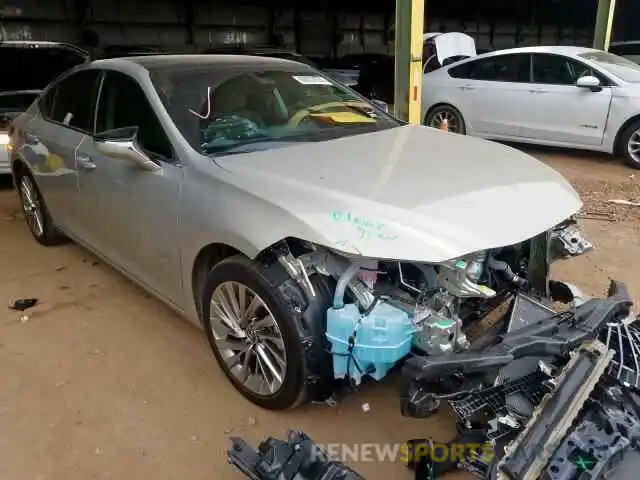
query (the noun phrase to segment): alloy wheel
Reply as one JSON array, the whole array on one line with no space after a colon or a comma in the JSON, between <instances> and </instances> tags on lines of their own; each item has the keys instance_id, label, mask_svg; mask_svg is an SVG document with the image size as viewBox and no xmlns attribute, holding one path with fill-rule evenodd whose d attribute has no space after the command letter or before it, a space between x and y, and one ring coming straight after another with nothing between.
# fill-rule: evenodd
<instances>
[{"instance_id":1,"label":"alloy wheel","mask_svg":"<svg viewBox=\"0 0 640 480\"><path fill-rule=\"evenodd\" d=\"M452 112L448 110L444 109L443 110L439 110L433 114L431 116L427 125L433 128L440 129L443 124L446 120L448 124L448 131L454 133L459 133L459 124L457 116Z\"/></svg>"},{"instance_id":2,"label":"alloy wheel","mask_svg":"<svg viewBox=\"0 0 640 480\"><path fill-rule=\"evenodd\" d=\"M627 144L627 149L630 157L636 162L640 164L640 128L631 135Z\"/></svg>"},{"instance_id":3,"label":"alloy wheel","mask_svg":"<svg viewBox=\"0 0 640 480\"><path fill-rule=\"evenodd\" d=\"M44 217L41 204L37 190L31 179L27 176L23 176L20 182L20 192L25 218L30 229L36 237L41 237L44 233Z\"/></svg>"},{"instance_id":4,"label":"alloy wheel","mask_svg":"<svg viewBox=\"0 0 640 480\"><path fill-rule=\"evenodd\" d=\"M210 320L215 346L229 371L243 386L257 395L266 396L275 394L283 385L285 378L287 356L283 337L273 315L264 300L255 292L243 284L231 281L221 283L215 289L211 298Z\"/></svg>"}]
</instances>

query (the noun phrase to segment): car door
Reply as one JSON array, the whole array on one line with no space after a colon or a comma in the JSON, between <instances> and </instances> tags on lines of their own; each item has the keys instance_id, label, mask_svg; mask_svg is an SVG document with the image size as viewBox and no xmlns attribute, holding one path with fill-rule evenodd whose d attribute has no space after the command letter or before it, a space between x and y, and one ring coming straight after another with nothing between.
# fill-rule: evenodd
<instances>
[{"instance_id":1,"label":"car door","mask_svg":"<svg viewBox=\"0 0 640 480\"><path fill-rule=\"evenodd\" d=\"M77 168L76 149L84 137L90 134L92 130L94 107L99 77L99 72L95 70L81 70L65 77L48 89L39 100L40 115L35 117L28 127L25 137L25 147L22 152L30 166L56 225L74 234L81 236L82 225L78 223L77 182Z\"/></svg>"},{"instance_id":2,"label":"car door","mask_svg":"<svg viewBox=\"0 0 640 480\"><path fill-rule=\"evenodd\" d=\"M97 106L95 136L84 139L79 148L79 158L89 167L79 171L79 188L84 210L84 221L91 226L91 243L102 253L127 272L168 300L174 301L181 296L177 215L182 181L182 167L176 163L172 145L145 91L135 79L121 72L108 70L104 74ZM137 128L137 143L144 153L161 167L156 171L145 170L129 160L101 152L98 148L101 134L131 127Z\"/></svg>"},{"instance_id":3,"label":"car door","mask_svg":"<svg viewBox=\"0 0 640 480\"><path fill-rule=\"evenodd\" d=\"M612 91L607 79L582 62L565 56L553 54L533 54L532 59L532 77L531 92L532 98L529 111L530 121L523 133L525 137L539 141L546 141L585 147L598 146L602 144L610 105L612 98ZM577 79L585 75L597 76L603 86L593 90L576 86Z\"/></svg>"},{"instance_id":4,"label":"car door","mask_svg":"<svg viewBox=\"0 0 640 480\"><path fill-rule=\"evenodd\" d=\"M526 109L530 98L529 69L529 54L525 53L493 55L468 62L448 69L459 105L455 105L460 109L467 124L468 133L480 136L502 138L518 137L527 118Z\"/></svg>"}]
</instances>

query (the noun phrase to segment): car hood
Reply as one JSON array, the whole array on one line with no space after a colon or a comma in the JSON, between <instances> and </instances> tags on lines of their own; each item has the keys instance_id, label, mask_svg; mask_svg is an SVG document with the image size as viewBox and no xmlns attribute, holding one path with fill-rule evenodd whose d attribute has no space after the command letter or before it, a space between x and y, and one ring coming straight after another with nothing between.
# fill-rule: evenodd
<instances>
[{"instance_id":1,"label":"car hood","mask_svg":"<svg viewBox=\"0 0 640 480\"><path fill-rule=\"evenodd\" d=\"M554 170L528 155L504 145L415 125L406 125L382 131L258 152L217 157L216 163L233 174L228 181L296 217L292 225L306 225L302 230L282 224L282 237L297 236L303 231L305 240L349 253L368 257L423 262L439 262L480 250L510 245L526 240L553 227L577 212L582 204L577 194L568 182ZM253 234L260 236L260 228L255 224Z\"/></svg>"}]
</instances>

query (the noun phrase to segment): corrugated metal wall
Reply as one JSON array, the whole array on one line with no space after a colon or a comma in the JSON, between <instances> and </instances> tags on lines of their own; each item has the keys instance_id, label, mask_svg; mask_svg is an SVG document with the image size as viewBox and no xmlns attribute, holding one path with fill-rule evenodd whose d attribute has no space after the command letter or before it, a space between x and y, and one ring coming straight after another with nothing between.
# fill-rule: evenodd
<instances>
[{"instance_id":1,"label":"corrugated metal wall","mask_svg":"<svg viewBox=\"0 0 640 480\"><path fill-rule=\"evenodd\" d=\"M270 11L265 7L228 6L202 1L195 6L194 17L197 25L192 33L195 46L188 46L190 33L185 2L158 2L151 0L95 0L87 12L86 27L98 33L101 45L159 45L178 51L205 47L212 44L229 43L268 44L269 38ZM288 11L274 12L271 22L286 46L308 55L327 55L331 53L332 33L338 33L343 39L337 48L339 54L367 51L372 52L389 51L392 45L385 40L390 37L389 19L380 14L331 14L325 11ZM14 0L14 4L6 4L0 8L0 39L29 39L80 42L81 23L75 6L78 0ZM566 44L589 45L592 34L591 30L553 25L519 25L515 23L482 21L464 23L456 20L428 17L426 31L464 31L476 37L479 48L508 48L516 45L539 44Z\"/></svg>"}]
</instances>

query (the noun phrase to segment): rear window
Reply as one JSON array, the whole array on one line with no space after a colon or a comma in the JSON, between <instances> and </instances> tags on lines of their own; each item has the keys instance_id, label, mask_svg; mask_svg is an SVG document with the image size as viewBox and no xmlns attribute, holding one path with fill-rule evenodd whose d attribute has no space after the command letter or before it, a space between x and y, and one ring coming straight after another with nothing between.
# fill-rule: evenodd
<instances>
[{"instance_id":1,"label":"rear window","mask_svg":"<svg viewBox=\"0 0 640 480\"><path fill-rule=\"evenodd\" d=\"M2 75L0 75L0 92L24 90L42 90L57 77L69 69L85 61L84 56L73 50L61 47L47 47L10 46L6 45L0 45L0 64L2 68Z\"/></svg>"}]
</instances>

